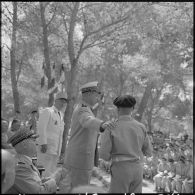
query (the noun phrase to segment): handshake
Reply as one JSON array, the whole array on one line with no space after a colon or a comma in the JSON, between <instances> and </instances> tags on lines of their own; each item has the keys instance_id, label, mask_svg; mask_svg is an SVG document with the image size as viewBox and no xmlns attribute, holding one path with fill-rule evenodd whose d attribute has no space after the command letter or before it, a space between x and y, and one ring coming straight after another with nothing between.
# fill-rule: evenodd
<instances>
[{"instance_id":1,"label":"handshake","mask_svg":"<svg viewBox=\"0 0 195 195\"><path fill-rule=\"evenodd\" d=\"M100 126L100 132L104 132L106 130L104 129L111 130L116 127L116 122L110 121L105 121L107 122L102 122Z\"/></svg>"}]
</instances>

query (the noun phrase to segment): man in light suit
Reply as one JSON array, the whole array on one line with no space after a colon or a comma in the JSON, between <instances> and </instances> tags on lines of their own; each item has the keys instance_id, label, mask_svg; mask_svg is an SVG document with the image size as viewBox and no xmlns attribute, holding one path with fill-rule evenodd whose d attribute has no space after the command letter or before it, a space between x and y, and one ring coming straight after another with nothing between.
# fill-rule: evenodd
<instances>
[{"instance_id":1,"label":"man in light suit","mask_svg":"<svg viewBox=\"0 0 195 195\"><path fill-rule=\"evenodd\" d=\"M60 92L56 94L55 101L54 105L52 107L48 107L42 110L40 114L38 123L37 128L39 136L38 140L37 141L38 145L37 164L40 165L44 166L45 170L45 172L43 172L43 176L48 176L53 173L56 169L57 164L60 154L61 150L62 142L64 127L63 116L61 112L63 110L67 103L67 97L65 93Z\"/></svg>"},{"instance_id":2,"label":"man in light suit","mask_svg":"<svg viewBox=\"0 0 195 195\"><path fill-rule=\"evenodd\" d=\"M58 170L47 178L41 178L38 169L34 166L32 158L36 156L37 154L35 140L38 136L28 129L20 129L7 141L12 144L12 145L15 149L17 154L16 154L15 158L16 162L15 174L15 178L14 185L6 192L9 194L28 194L51 193L55 193L58 185L60 181L64 176L65 178L65 170L61 168L58 168Z\"/></svg>"},{"instance_id":3,"label":"man in light suit","mask_svg":"<svg viewBox=\"0 0 195 195\"><path fill-rule=\"evenodd\" d=\"M81 185L88 185L90 182L91 173L94 166L94 157L97 138L99 132L103 132L106 128L110 129L114 127L113 123L109 121L105 122L95 117L92 111L94 106L98 101L100 97L101 92L99 90L98 81L87 83L81 87L82 98L82 102L76 106L73 112L71 123L71 126L69 134L69 138L66 149L65 154L64 166L69 170L71 188Z\"/></svg>"},{"instance_id":4,"label":"man in light suit","mask_svg":"<svg viewBox=\"0 0 195 195\"><path fill-rule=\"evenodd\" d=\"M111 167L111 183L109 193L142 193L143 165L143 155L152 156L152 148L150 140L145 129L144 125L137 121L131 117L131 113L133 109L136 102L135 98L129 95L124 95L116 98L113 103L117 108L118 115L118 119L116 122L116 127L111 131L105 130L104 135L102 133L99 157L107 161L112 160Z\"/></svg>"}]
</instances>

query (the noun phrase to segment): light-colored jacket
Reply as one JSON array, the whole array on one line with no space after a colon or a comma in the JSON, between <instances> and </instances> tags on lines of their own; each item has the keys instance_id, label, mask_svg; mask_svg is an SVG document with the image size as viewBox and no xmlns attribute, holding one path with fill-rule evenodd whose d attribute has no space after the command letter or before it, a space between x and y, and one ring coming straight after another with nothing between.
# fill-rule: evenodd
<instances>
[{"instance_id":1,"label":"light-colored jacket","mask_svg":"<svg viewBox=\"0 0 195 195\"><path fill-rule=\"evenodd\" d=\"M64 128L64 124L62 116L62 114L60 115L58 114L58 110L53 106L51 107L45 108L40 114L37 127L37 133L39 134L39 138L37 139L37 143L40 145L47 144L47 153L49 154L60 155L62 143L63 134Z\"/></svg>"},{"instance_id":2,"label":"light-colored jacket","mask_svg":"<svg viewBox=\"0 0 195 195\"><path fill-rule=\"evenodd\" d=\"M100 125L103 121L95 117L91 110L89 106L82 104L78 104L75 108L73 112L71 124L71 128L68 143L66 148L64 165L67 166L76 168L84 170L90 170L93 168L94 164L95 147L96 147L97 138L100 126Z\"/></svg>"},{"instance_id":3,"label":"light-colored jacket","mask_svg":"<svg viewBox=\"0 0 195 195\"><path fill-rule=\"evenodd\" d=\"M127 115L123 115L125 116L119 116L118 122L117 120L116 123L116 127L112 130L111 131L105 130L105 132L101 135L100 144L100 158L101 158L108 161L117 157L119 160L123 158L130 160L128 161L137 162L143 162L143 155L150 156L152 155L152 148L150 140L148 136L147 135L144 125L138 122L134 119Z\"/></svg>"},{"instance_id":4,"label":"light-colored jacket","mask_svg":"<svg viewBox=\"0 0 195 195\"><path fill-rule=\"evenodd\" d=\"M41 180L41 178L38 169L33 165L32 160L28 157L24 155L16 155L16 163L17 161L16 170L15 181L13 186L9 189L7 193L10 194L27 194L52 193L56 192L57 184L56 186L56 181L53 179L47 180L44 184Z\"/></svg>"}]
</instances>

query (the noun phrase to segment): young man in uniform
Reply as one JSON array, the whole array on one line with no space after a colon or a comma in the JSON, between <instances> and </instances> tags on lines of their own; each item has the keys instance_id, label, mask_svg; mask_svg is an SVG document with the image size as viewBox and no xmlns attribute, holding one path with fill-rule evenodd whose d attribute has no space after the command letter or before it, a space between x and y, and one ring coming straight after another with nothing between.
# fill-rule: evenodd
<instances>
[{"instance_id":1,"label":"young man in uniform","mask_svg":"<svg viewBox=\"0 0 195 195\"><path fill-rule=\"evenodd\" d=\"M113 103L117 108L118 115L118 119L116 123L116 127L110 131L108 130L105 131L105 135L102 135L101 139L100 152L100 158L107 160L112 160L111 169L111 183L109 193L142 193L143 165L143 155L152 156L152 146L144 125L132 118L131 114L133 110L136 103L135 98L129 95L124 95L116 98Z\"/></svg>"},{"instance_id":2,"label":"young man in uniform","mask_svg":"<svg viewBox=\"0 0 195 195\"><path fill-rule=\"evenodd\" d=\"M87 83L81 87L82 98L82 102L77 105L74 109L71 122L71 126L69 134L69 138L66 149L65 153L65 157L64 166L69 170L70 180L70 189L80 185L86 185L90 184L91 173L94 166L94 158L97 139L98 133L103 131L107 128L112 128L114 127L113 123L109 121L105 122L99 119L94 116L93 109L94 105L98 102L101 94L99 90L98 81Z\"/></svg>"}]
</instances>

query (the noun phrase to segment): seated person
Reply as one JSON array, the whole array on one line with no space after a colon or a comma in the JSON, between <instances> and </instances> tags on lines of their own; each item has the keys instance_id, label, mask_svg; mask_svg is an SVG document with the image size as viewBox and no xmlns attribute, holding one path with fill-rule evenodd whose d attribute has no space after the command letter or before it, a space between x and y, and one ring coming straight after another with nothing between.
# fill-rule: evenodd
<instances>
[{"instance_id":1,"label":"seated person","mask_svg":"<svg viewBox=\"0 0 195 195\"><path fill-rule=\"evenodd\" d=\"M167 163L166 158L163 157L160 162L157 168L157 172L158 174L154 176L153 180L154 180L155 189L156 191L160 191L161 189L161 182L164 175L169 169L169 167Z\"/></svg>"},{"instance_id":2,"label":"seated person","mask_svg":"<svg viewBox=\"0 0 195 195\"><path fill-rule=\"evenodd\" d=\"M1 166L1 193L4 194L5 194L14 183L15 175L15 159L13 155L11 153L4 149L1 149L1 156L2 158L1 163L2 161Z\"/></svg>"},{"instance_id":3,"label":"seated person","mask_svg":"<svg viewBox=\"0 0 195 195\"><path fill-rule=\"evenodd\" d=\"M164 189L165 192L172 192L171 183L173 179L175 176L176 169L175 164L173 159L168 159L168 163L169 169L166 176L165 174L164 177L162 179L161 188Z\"/></svg>"},{"instance_id":4,"label":"seated person","mask_svg":"<svg viewBox=\"0 0 195 195\"><path fill-rule=\"evenodd\" d=\"M172 188L173 192L175 191L179 193L181 193L182 189L182 183L186 177L186 170L185 157L183 156L181 156L179 160L176 164L175 173L176 174L174 178L173 179L172 184Z\"/></svg>"},{"instance_id":5,"label":"seated person","mask_svg":"<svg viewBox=\"0 0 195 195\"><path fill-rule=\"evenodd\" d=\"M12 144L15 149L17 153L15 157L17 165L16 166L16 172L14 185L8 191L9 194L28 194L51 193L55 193L59 182L63 177L65 173L63 169L61 168L60 168L52 175L50 177L41 179L40 174L38 170L34 165L32 161L32 158L36 156L37 154L35 142L35 138L37 138L37 135L25 128L17 131L8 141Z\"/></svg>"},{"instance_id":6,"label":"seated person","mask_svg":"<svg viewBox=\"0 0 195 195\"><path fill-rule=\"evenodd\" d=\"M186 160L186 177L183 182L182 187L182 193L193 193L193 167L192 156Z\"/></svg>"}]
</instances>

